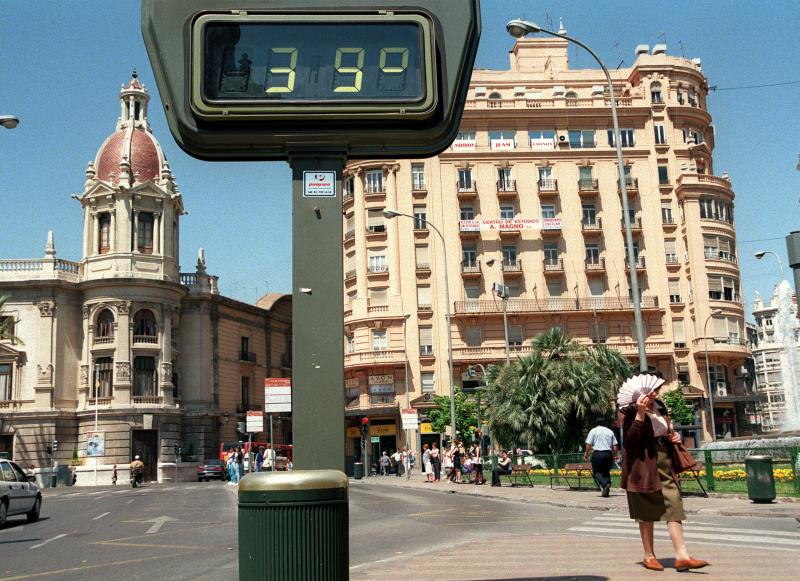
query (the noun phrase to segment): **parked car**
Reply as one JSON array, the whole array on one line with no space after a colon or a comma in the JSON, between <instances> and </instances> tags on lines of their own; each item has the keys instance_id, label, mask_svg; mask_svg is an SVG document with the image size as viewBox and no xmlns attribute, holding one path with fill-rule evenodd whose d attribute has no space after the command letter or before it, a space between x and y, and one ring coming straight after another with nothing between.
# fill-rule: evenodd
<instances>
[{"instance_id":1,"label":"parked car","mask_svg":"<svg viewBox=\"0 0 800 581\"><path fill-rule=\"evenodd\" d=\"M5 525L7 517L17 515L26 515L28 522L34 522L38 520L41 511L42 497L34 477L28 477L18 465L10 460L0 459L0 529Z\"/></svg>"},{"instance_id":2,"label":"parked car","mask_svg":"<svg viewBox=\"0 0 800 581\"><path fill-rule=\"evenodd\" d=\"M212 479L226 480L226 470L221 460L215 458L208 460L205 464L197 466L197 477L198 481L208 481Z\"/></svg>"}]
</instances>

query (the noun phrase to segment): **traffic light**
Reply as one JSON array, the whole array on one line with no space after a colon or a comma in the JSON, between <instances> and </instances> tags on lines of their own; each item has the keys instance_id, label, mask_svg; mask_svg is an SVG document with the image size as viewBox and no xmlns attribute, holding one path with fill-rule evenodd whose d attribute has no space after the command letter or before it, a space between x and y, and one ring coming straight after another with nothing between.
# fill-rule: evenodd
<instances>
[{"instance_id":1,"label":"traffic light","mask_svg":"<svg viewBox=\"0 0 800 581\"><path fill-rule=\"evenodd\" d=\"M53 439L52 444L51 444L53 452L57 451L58 449L58 440Z\"/></svg>"},{"instance_id":2,"label":"traffic light","mask_svg":"<svg viewBox=\"0 0 800 581\"><path fill-rule=\"evenodd\" d=\"M368 431L368 418L366 417L362 417L361 422L361 431L362 437L366 438Z\"/></svg>"},{"instance_id":3,"label":"traffic light","mask_svg":"<svg viewBox=\"0 0 800 581\"><path fill-rule=\"evenodd\" d=\"M243 435L247 433L246 426L246 422L241 421L243 422L237 422L237 426L236 431L238 434Z\"/></svg>"},{"instance_id":4,"label":"traffic light","mask_svg":"<svg viewBox=\"0 0 800 581\"><path fill-rule=\"evenodd\" d=\"M175 446L174 449L174 453L176 457L180 457L181 453L181 449L179 446Z\"/></svg>"},{"instance_id":5,"label":"traffic light","mask_svg":"<svg viewBox=\"0 0 800 581\"><path fill-rule=\"evenodd\" d=\"M467 377L470 378L474 377L475 375L475 369L473 366L469 366L467 369Z\"/></svg>"},{"instance_id":6,"label":"traffic light","mask_svg":"<svg viewBox=\"0 0 800 581\"><path fill-rule=\"evenodd\" d=\"M53 451L52 444L47 444L46 447L46 451L49 457L53 455Z\"/></svg>"}]
</instances>

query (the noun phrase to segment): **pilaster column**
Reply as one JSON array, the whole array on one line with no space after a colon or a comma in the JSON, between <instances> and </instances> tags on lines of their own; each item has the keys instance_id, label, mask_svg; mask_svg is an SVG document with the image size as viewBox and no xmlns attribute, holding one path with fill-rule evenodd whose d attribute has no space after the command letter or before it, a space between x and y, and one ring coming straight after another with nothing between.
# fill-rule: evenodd
<instances>
[{"instance_id":1,"label":"pilaster column","mask_svg":"<svg viewBox=\"0 0 800 581\"><path fill-rule=\"evenodd\" d=\"M98 253L99 245L99 216L96 212L92 212L92 247L88 254L92 255Z\"/></svg>"},{"instance_id":2,"label":"pilaster column","mask_svg":"<svg viewBox=\"0 0 800 581\"><path fill-rule=\"evenodd\" d=\"M37 353L38 357L35 390L35 408L52 408L54 387L53 338L54 317L56 305L54 301L46 300L37 303L40 313L38 329L38 336Z\"/></svg>"},{"instance_id":3,"label":"pilaster column","mask_svg":"<svg viewBox=\"0 0 800 581\"><path fill-rule=\"evenodd\" d=\"M139 211L134 209L133 212L133 225L132 223L133 231L133 242L131 252L136 253L138 252L138 229Z\"/></svg>"},{"instance_id":4,"label":"pilaster column","mask_svg":"<svg viewBox=\"0 0 800 581\"><path fill-rule=\"evenodd\" d=\"M399 242L399 227L400 220L394 220L388 220L387 247L387 254L389 273L389 294L392 296L400 296L400 277ZM386 165L384 169L387 176L386 207L398 209L397 197L397 171L400 169L398 164Z\"/></svg>"},{"instance_id":5,"label":"pilaster column","mask_svg":"<svg viewBox=\"0 0 800 581\"><path fill-rule=\"evenodd\" d=\"M154 253L163 256L162 246L164 238L163 233L163 219L162 212L154 212L154 219L155 223L154 226Z\"/></svg>"},{"instance_id":6,"label":"pilaster column","mask_svg":"<svg viewBox=\"0 0 800 581\"><path fill-rule=\"evenodd\" d=\"M357 296L366 302L368 295L366 274L367 270L366 228L366 207L364 197L363 173L361 168L354 169L354 202L353 206L354 216L354 227L356 232L355 239L355 261L357 272Z\"/></svg>"},{"instance_id":7,"label":"pilaster column","mask_svg":"<svg viewBox=\"0 0 800 581\"><path fill-rule=\"evenodd\" d=\"M115 363L113 385L113 400L116 405L129 405L131 401L131 365L130 358L131 326L130 319L131 301L120 301L116 303L117 313L116 348L114 361Z\"/></svg>"},{"instance_id":8,"label":"pilaster column","mask_svg":"<svg viewBox=\"0 0 800 581\"><path fill-rule=\"evenodd\" d=\"M159 382L161 394L165 405L173 405L172 363L171 348L172 350L172 307L167 307L163 309L163 330L161 338L162 342L161 350L162 354L160 368L160 382Z\"/></svg>"},{"instance_id":9,"label":"pilaster column","mask_svg":"<svg viewBox=\"0 0 800 581\"><path fill-rule=\"evenodd\" d=\"M86 258L91 254L90 243L92 239L91 216L89 209L84 207L83 239L83 257Z\"/></svg>"},{"instance_id":10,"label":"pilaster column","mask_svg":"<svg viewBox=\"0 0 800 581\"><path fill-rule=\"evenodd\" d=\"M112 209L110 212L110 225L109 240L110 252L114 252L116 249L116 241L117 237L116 224L116 210Z\"/></svg>"},{"instance_id":11,"label":"pilaster column","mask_svg":"<svg viewBox=\"0 0 800 581\"><path fill-rule=\"evenodd\" d=\"M90 348L92 337L90 318L90 308L87 306L82 306L82 338L81 361L79 383L78 391L79 407L82 408L86 406L88 396L89 380L91 373L91 361Z\"/></svg>"}]
</instances>

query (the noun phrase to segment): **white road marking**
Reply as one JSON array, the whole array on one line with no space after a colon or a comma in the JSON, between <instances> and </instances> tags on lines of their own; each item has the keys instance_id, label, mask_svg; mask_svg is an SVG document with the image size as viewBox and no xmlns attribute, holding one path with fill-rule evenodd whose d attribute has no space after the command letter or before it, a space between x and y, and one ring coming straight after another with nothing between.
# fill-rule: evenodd
<instances>
[{"instance_id":1,"label":"white road marking","mask_svg":"<svg viewBox=\"0 0 800 581\"><path fill-rule=\"evenodd\" d=\"M53 541L57 540L66 536L67 535L62 533L52 538L35 545L31 546L30 549L36 549L41 547Z\"/></svg>"},{"instance_id":2,"label":"white road marking","mask_svg":"<svg viewBox=\"0 0 800 581\"><path fill-rule=\"evenodd\" d=\"M110 512L106 512L93 518L95 521L100 519L110 514Z\"/></svg>"},{"instance_id":3,"label":"white road marking","mask_svg":"<svg viewBox=\"0 0 800 581\"><path fill-rule=\"evenodd\" d=\"M155 518L146 520L141 522L151 522L155 523L146 531L146 534L153 534L158 533L160 529L166 522L174 521L178 520L171 517L165 515Z\"/></svg>"},{"instance_id":4,"label":"white road marking","mask_svg":"<svg viewBox=\"0 0 800 581\"><path fill-rule=\"evenodd\" d=\"M126 504L128 504L128 505L134 502L137 499L131 499L127 501Z\"/></svg>"},{"instance_id":5,"label":"white road marking","mask_svg":"<svg viewBox=\"0 0 800 581\"><path fill-rule=\"evenodd\" d=\"M688 539L698 539L746 543L750 544L755 543L800 546L800 539L792 538L774 538L746 535L747 529L737 529L739 535L725 534L712 534L696 532L685 530L683 535ZM581 532L602 533L616 535L639 536L639 529L624 529L595 526L586 526L582 527L570 527L568 531ZM656 537L669 537L667 530L656 530L654 532Z\"/></svg>"},{"instance_id":6,"label":"white road marking","mask_svg":"<svg viewBox=\"0 0 800 581\"><path fill-rule=\"evenodd\" d=\"M781 531L762 529L727 527L716 526L710 523L704 523L698 526L698 523L692 522L684 526L684 532L715 532L740 534L744 533L771 536L782 536L791 538L795 537L800 539L800 533L788 531ZM616 526L626 528L630 527L638 533L638 525L634 522L629 520L626 522L611 521L605 518L598 517L591 520L591 525L598 523L608 526ZM585 525L589 525L588 521Z\"/></svg>"}]
</instances>

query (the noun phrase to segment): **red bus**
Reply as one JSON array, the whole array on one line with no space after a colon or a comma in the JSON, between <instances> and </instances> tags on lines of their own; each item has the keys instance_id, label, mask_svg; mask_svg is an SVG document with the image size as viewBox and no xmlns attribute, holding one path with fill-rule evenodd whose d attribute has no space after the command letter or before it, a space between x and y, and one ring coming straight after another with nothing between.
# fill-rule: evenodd
<instances>
[{"instance_id":1,"label":"red bus","mask_svg":"<svg viewBox=\"0 0 800 581\"><path fill-rule=\"evenodd\" d=\"M292 462L292 445L279 444L275 444L275 470L287 470L289 462ZM242 447L245 458L245 470L249 470L248 451L248 442L238 442L222 442L220 445L219 458L224 464L227 458L228 452L238 447ZM254 455L260 447L265 448L265 461L261 471L269 469L269 455L266 451L270 449L271 445L266 442L252 441Z\"/></svg>"}]
</instances>

